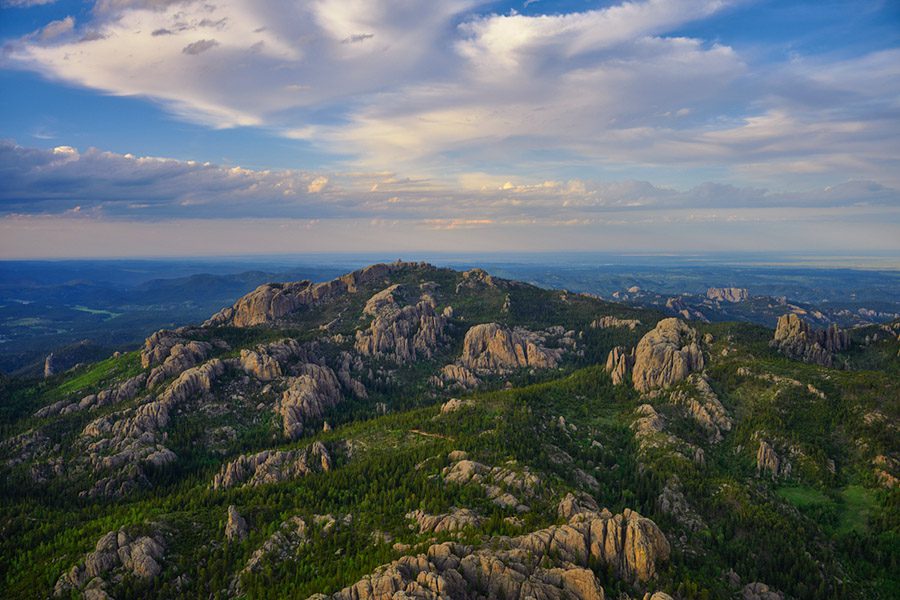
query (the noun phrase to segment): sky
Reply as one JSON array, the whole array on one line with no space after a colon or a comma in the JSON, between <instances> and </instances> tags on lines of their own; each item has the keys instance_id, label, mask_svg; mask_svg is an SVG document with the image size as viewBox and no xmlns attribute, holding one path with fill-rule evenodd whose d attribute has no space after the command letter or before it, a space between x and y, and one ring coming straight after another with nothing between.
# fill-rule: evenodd
<instances>
[{"instance_id":1,"label":"sky","mask_svg":"<svg viewBox=\"0 0 900 600\"><path fill-rule=\"evenodd\" d=\"M900 3L896 0L525 0L494 2L472 0L0 0L0 258L238 255L302 252L482 252L601 251L648 252L797 251L835 254L900 253Z\"/></svg>"}]
</instances>

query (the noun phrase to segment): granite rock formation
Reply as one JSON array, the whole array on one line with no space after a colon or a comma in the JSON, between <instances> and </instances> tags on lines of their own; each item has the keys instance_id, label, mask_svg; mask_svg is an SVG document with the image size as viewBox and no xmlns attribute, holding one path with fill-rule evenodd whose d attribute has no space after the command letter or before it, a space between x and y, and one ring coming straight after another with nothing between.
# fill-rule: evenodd
<instances>
[{"instance_id":1,"label":"granite rock formation","mask_svg":"<svg viewBox=\"0 0 900 600\"><path fill-rule=\"evenodd\" d=\"M432 533L457 532L467 528L479 527L483 520L479 515L470 509L460 508L453 508L447 513L432 515L420 510L412 511L406 514L406 518L414 522L414 526L419 533Z\"/></svg>"},{"instance_id":2,"label":"granite rock formation","mask_svg":"<svg viewBox=\"0 0 900 600\"><path fill-rule=\"evenodd\" d=\"M773 339L770 344L788 357L823 366L832 366L834 362L834 354L850 348L850 336L848 331L840 329L835 325L823 330L815 329L796 314L787 314L779 317Z\"/></svg>"},{"instance_id":3,"label":"granite rock formation","mask_svg":"<svg viewBox=\"0 0 900 600\"><path fill-rule=\"evenodd\" d=\"M249 531L246 520L240 514L234 505L229 505L227 521L225 529L225 537L230 541L242 541L246 539Z\"/></svg>"},{"instance_id":4,"label":"granite rock formation","mask_svg":"<svg viewBox=\"0 0 900 600\"><path fill-rule=\"evenodd\" d=\"M383 280L390 275L407 268L422 268L426 266L422 263L405 263L400 261L389 264L376 264L340 277L331 281L317 284L309 281L264 284L238 300L233 306L226 308L212 316L203 325L209 327L223 325L231 325L237 327L246 327L279 321L294 312L310 306L315 306L344 295L356 293L360 286L373 284Z\"/></svg>"},{"instance_id":5,"label":"granite rock formation","mask_svg":"<svg viewBox=\"0 0 900 600\"><path fill-rule=\"evenodd\" d=\"M654 329L649 332L641 339L636 348L632 378L635 389L640 392L646 392L658 388L667 388L684 379L692 372L702 370L705 364L697 333L682 321L675 318L669 318L659 321Z\"/></svg>"},{"instance_id":6,"label":"granite rock formation","mask_svg":"<svg viewBox=\"0 0 900 600\"><path fill-rule=\"evenodd\" d=\"M539 345L540 339L533 333L523 329L512 330L498 323L487 323L472 326L465 335L462 356L460 360L461 365L475 372L502 373L521 368L555 368L558 364L563 351L556 349L550 349Z\"/></svg>"},{"instance_id":7,"label":"granite rock formation","mask_svg":"<svg viewBox=\"0 0 900 600\"><path fill-rule=\"evenodd\" d=\"M614 385L619 385L627 381L627 379L634 365L635 359L635 348L631 352L627 352L624 346L616 346L609 353L605 367L606 372L609 373Z\"/></svg>"},{"instance_id":8,"label":"granite rock formation","mask_svg":"<svg viewBox=\"0 0 900 600\"><path fill-rule=\"evenodd\" d=\"M763 439L760 439L756 457L757 467L757 474L769 473L772 479L789 475L791 471L791 467L790 463L782 459L775 450L772 444Z\"/></svg>"},{"instance_id":9,"label":"granite rock formation","mask_svg":"<svg viewBox=\"0 0 900 600\"><path fill-rule=\"evenodd\" d=\"M622 514L613 515L608 511L576 513L565 525L551 527L515 538L495 538L490 545L480 549L451 542L433 545L423 554L406 556L379 568L369 576L331 596L332 600L373 600L391 597L414 597L426 599L451 598L465 599L483 597L514 599L534 598L538 600L572 598L584 600L604 600L604 591L588 564L604 564L623 579L633 583L646 582L655 575L659 566L668 560L670 549L668 541L653 522L626 508Z\"/></svg>"},{"instance_id":10,"label":"granite rock formation","mask_svg":"<svg viewBox=\"0 0 900 600\"><path fill-rule=\"evenodd\" d=\"M721 288L709 287L706 294L708 299L715 301L724 302L737 303L749 300L750 296L748 290L744 288L728 287Z\"/></svg>"},{"instance_id":11,"label":"granite rock formation","mask_svg":"<svg viewBox=\"0 0 900 600\"><path fill-rule=\"evenodd\" d=\"M212 489L217 490L240 486L255 486L300 478L316 472L326 472L332 469L332 457L325 445L318 441L303 449L284 451L267 450L251 455L242 455L223 466L213 479Z\"/></svg>"},{"instance_id":12,"label":"granite rock formation","mask_svg":"<svg viewBox=\"0 0 900 600\"><path fill-rule=\"evenodd\" d=\"M438 305L429 293L423 293L415 304L400 305L402 288L398 285L393 285L372 296L365 306L364 313L375 316L366 330L357 332L356 337L355 348L361 355L380 358L387 358L398 364L405 364L420 359L430 359L448 340L447 333L448 317L435 311Z\"/></svg>"},{"instance_id":13,"label":"granite rock formation","mask_svg":"<svg viewBox=\"0 0 900 600\"><path fill-rule=\"evenodd\" d=\"M688 379L692 389L688 391L679 390L671 394L671 401L686 408L691 417L704 429L712 442L716 443L723 439L723 433L731 430L733 426L733 420L729 415L704 376L697 374L691 374Z\"/></svg>"},{"instance_id":14,"label":"granite rock formation","mask_svg":"<svg viewBox=\"0 0 900 600\"><path fill-rule=\"evenodd\" d=\"M626 328L633 331L642 323L637 319L623 319L612 316L604 316L591 322L591 329Z\"/></svg>"},{"instance_id":15,"label":"granite rock formation","mask_svg":"<svg viewBox=\"0 0 900 600\"><path fill-rule=\"evenodd\" d=\"M275 406L275 410L282 418L284 435L289 439L297 439L303 434L305 423L312 421L318 422L324 419L327 410L338 405L343 399L339 380L331 368L309 363L297 366L299 376L288 378L288 386L279 402Z\"/></svg>"},{"instance_id":16,"label":"granite rock formation","mask_svg":"<svg viewBox=\"0 0 900 600\"><path fill-rule=\"evenodd\" d=\"M60 414L64 415L85 410L92 410L102 407L125 402L134 398L142 391L147 376L144 372L126 380L120 384L111 387L94 394L89 394L77 402L70 402L66 400L62 400L42 408L34 413L35 417L41 418Z\"/></svg>"},{"instance_id":17,"label":"granite rock formation","mask_svg":"<svg viewBox=\"0 0 900 600\"><path fill-rule=\"evenodd\" d=\"M160 565L165 549L165 545L160 533L134 537L123 529L104 534L96 544L94 551L86 555L83 562L74 566L60 577L54 589L54 596L63 597L76 590L82 591L85 597L109 598L105 591L107 581L117 572L127 572L140 579L149 580L157 577L163 571Z\"/></svg>"}]
</instances>

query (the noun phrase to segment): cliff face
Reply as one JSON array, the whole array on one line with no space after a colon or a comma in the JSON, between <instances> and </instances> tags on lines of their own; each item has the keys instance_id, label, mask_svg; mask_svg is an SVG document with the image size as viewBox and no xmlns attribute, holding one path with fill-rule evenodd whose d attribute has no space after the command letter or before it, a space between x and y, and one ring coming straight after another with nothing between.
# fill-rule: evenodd
<instances>
[{"instance_id":1,"label":"cliff face","mask_svg":"<svg viewBox=\"0 0 900 600\"><path fill-rule=\"evenodd\" d=\"M666 388L684 379L692 372L702 370L705 362L696 331L677 318L670 318L662 320L640 340L636 348L632 378L636 391L645 392L658 388Z\"/></svg>"},{"instance_id":2,"label":"cliff face","mask_svg":"<svg viewBox=\"0 0 900 600\"><path fill-rule=\"evenodd\" d=\"M795 314L786 314L778 319L773 339L770 344L788 357L824 366L832 366L834 362L834 354L850 348L850 336L848 331L840 329L835 325L823 330L815 329L808 323Z\"/></svg>"}]
</instances>

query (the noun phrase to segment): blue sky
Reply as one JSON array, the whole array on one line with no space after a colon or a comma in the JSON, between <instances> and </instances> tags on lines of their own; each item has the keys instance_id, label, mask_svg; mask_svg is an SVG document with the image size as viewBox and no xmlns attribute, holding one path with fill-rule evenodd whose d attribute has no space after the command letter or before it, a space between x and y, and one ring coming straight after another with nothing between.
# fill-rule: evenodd
<instances>
[{"instance_id":1,"label":"blue sky","mask_svg":"<svg viewBox=\"0 0 900 600\"><path fill-rule=\"evenodd\" d=\"M0 0L0 257L267 253L296 251L563 250L695 251L776 249L839 252L900 251L900 3L889 0L684 0L485 2L474 0L335 0L254 2L250 0Z\"/></svg>"}]
</instances>

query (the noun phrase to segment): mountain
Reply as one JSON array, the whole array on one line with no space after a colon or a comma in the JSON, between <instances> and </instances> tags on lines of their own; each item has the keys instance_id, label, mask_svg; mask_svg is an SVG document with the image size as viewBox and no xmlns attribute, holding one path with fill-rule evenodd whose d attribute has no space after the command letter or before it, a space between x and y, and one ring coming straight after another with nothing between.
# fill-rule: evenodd
<instances>
[{"instance_id":1,"label":"mountain","mask_svg":"<svg viewBox=\"0 0 900 600\"><path fill-rule=\"evenodd\" d=\"M900 382L900 321L845 330L813 322L786 310L776 330L745 322L710 323L491 276L480 268L460 272L419 262L375 265L323 282L265 283L200 324L155 332L135 350L37 380L2 378L0 544L2 596L20 598L422 598L635 598L649 600L708 598L895 598L900 592ZM710 302L744 302L747 293L710 291Z\"/></svg>"}]
</instances>

